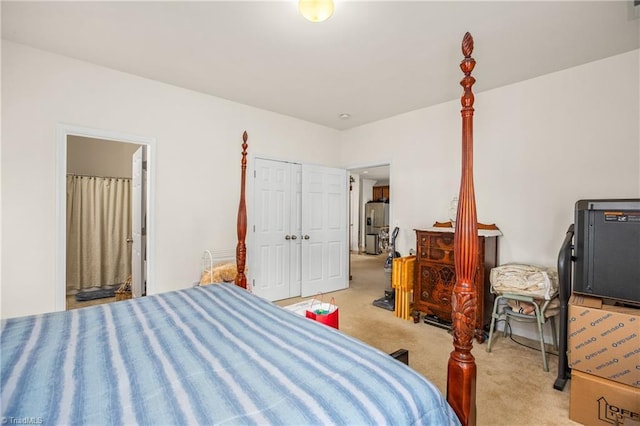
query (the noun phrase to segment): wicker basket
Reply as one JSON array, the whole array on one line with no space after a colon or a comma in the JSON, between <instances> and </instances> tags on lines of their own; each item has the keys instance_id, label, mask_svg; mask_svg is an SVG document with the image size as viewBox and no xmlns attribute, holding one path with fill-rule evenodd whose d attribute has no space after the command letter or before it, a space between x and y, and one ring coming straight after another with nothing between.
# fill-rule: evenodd
<instances>
[{"instance_id":1,"label":"wicker basket","mask_svg":"<svg viewBox=\"0 0 640 426\"><path fill-rule=\"evenodd\" d=\"M115 291L115 295L116 301L128 300L132 298L132 276L130 275L122 285Z\"/></svg>"}]
</instances>

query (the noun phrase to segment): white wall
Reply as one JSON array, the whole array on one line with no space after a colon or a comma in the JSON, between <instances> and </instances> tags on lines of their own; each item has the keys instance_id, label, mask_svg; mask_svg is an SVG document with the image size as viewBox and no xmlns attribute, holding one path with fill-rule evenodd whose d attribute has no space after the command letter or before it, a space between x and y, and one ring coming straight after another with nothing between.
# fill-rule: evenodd
<instances>
[{"instance_id":1,"label":"white wall","mask_svg":"<svg viewBox=\"0 0 640 426\"><path fill-rule=\"evenodd\" d=\"M339 167L331 154L341 149L341 165L391 163L391 192L393 196L393 223L399 225L398 251L405 254L416 245L413 229L427 227L437 220L446 220L451 198L458 193L460 168L460 104L454 101L341 132L287 117L3 41L2 46L2 226L1 317L8 317L54 310L55 229L56 127L59 123L156 138L156 171L155 216L157 292L186 287L197 278L203 249L229 250L235 248L235 221L238 196L241 131L248 130L250 159L259 156ZM573 221L573 204L580 198L640 197L639 74L639 50L498 89L476 93L475 140L475 174L479 221L496 223L506 234L500 240L500 262L519 261L553 265L567 226Z\"/></svg>"},{"instance_id":2,"label":"white wall","mask_svg":"<svg viewBox=\"0 0 640 426\"><path fill-rule=\"evenodd\" d=\"M499 259L501 263L516 261L555 266L559 249L569 224L573 222L574 202L586 198L639 198L640 194L639 76L640 50L631 52L497 89L475 93L474 165L478 220L485 223L496 223L505 235L499 239ZM393 195L393 222L399 222L400 232L397 241L399 251L404 254L416 246L414 228L430 227L436 221L447 221L451 199L458 194L460 177L461 139L460 101L454 101L390 118L342 132L342 159L345 164L391 161L390 191Z\"/></svg>"},{"instance_id":3,"label":"white wall","mask_svg":"<svg viewBox=\"0 0 640 426\"><path fill-rule=\"evenodd\" d=\"M239 192L241 137L243 130L248 131L250 159L259 156L334 166L339 137L337 131L299 120L37 50L2 40L2 226L1 317L9 317L51 311L55 309L54 286L56 247L56 128L59 123L154 138L156 153L155 226L156 282L153 288L160 292L187 287L199 278L201 256L204 249L234 250L236 241L236 218Z\"/></svg>"},{"instance_id":4,"label":"white wall","mask_svg":"<svg viewBox=\"0 0 640 426\"><path fill-rule=\"evenodd\" d=\"M499 263L523 262L556 267L559 249L569 225L573 223L574 205L577 200L592 198L640 198L640 50L631 52L497 89L476 93L474 128L474 168L478 218L480 222L497 224L504 234L499 240ZM460 102L455 101L412 112L342 132L342 159L345 164L391 161L392 220L401 228L396 244L399 252L406 253L415 246L415 229L430 227L436 221L447 221L451 199L458 194L460 177L461 133ZM536 337L535 326L513 324L514 334ZM544 336L549 341L551 334L548 325Z\"/></svg>"},{"instance_id":5,"label":"white wall","mask_svg":"<svg viewBox=\"0 0 640 426\"><path fill-rule=\"evenodd\" d=\"M67 173L73 174L106 177L115 177L132 178L132 157L134 153L140 145L130 143L126 143L76 136L72 135L67 138Z\"/></svg>"}]
</instances>

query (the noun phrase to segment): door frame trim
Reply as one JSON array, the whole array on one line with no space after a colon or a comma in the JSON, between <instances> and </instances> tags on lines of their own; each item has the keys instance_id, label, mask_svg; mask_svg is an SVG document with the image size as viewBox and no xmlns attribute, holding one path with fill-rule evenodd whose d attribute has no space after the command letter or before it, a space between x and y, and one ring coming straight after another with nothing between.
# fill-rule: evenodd
<instances>
[{"instance_id":1,"label":"door frame trim","mask_svg":"<svg viewBox=\"0 0 640 426\"><path fill-rule=\"evenodd\" d=\"M58 122L56 129L56 196L55 216L56 230L55 288L54 294L55 300L54 306L56 311L66 311L66 187L67 159L67 136L78 136L147 146L147 183L146 187L147 193L147 237L146 241L147 265L147 294L153 294L155 289L155 190L155 162L156 142L155 138L99 129L77 126Z\"/></svg>"}]
</instances>

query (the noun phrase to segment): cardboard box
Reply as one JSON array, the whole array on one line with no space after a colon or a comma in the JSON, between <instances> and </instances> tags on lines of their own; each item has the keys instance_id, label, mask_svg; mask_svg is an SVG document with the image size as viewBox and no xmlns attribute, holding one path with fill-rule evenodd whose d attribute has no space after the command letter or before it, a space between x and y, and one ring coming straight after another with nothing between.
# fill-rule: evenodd
<instances>
[{"instance_id":1,"label":"cardboard box","mask_svg":"<svg viewBox=\"0 0 640 426\"><path fill-rule=\"evenodd\" d=\"M629 386L578 371L572 371L569 419L588 426L595 425L607 425L636 426L640 425L640 393L637 388Z\"/></svg>"},{"instance_id":2,"label":"cardboard box","mask_svg":"<svg viewBox=\"0 0 640 426\"><path fill-rule=\"evenodd\" d=\"M600 298L575 295L571 297L569 304L568 325L568 350L567 354L570 368L635 387L640 387L640 309L622 307L603 304Z\"/></svg>"}]
</instances>

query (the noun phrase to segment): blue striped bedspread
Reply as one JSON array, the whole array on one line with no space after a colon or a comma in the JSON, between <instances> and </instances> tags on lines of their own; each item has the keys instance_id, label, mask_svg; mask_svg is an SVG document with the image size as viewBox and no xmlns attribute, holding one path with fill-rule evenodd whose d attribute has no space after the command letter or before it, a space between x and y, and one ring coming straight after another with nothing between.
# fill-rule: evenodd
<instances>
[{"instance_id":1,"label":"blue striped bedspread","mask_svg":"<svg viewBox=\"0 0 640 426\"><path fill-rule=\"evenodd\" d=\"M1 402L3 423L110 425L135 424L155 425L212 424L247 425L257 424L434 425L459 424L457 418L437 388L417 373L388 355L340 332L286 310L229 283L194 288L76 310L4 320L1 324Z\"/></svg>"}]
</instances>

